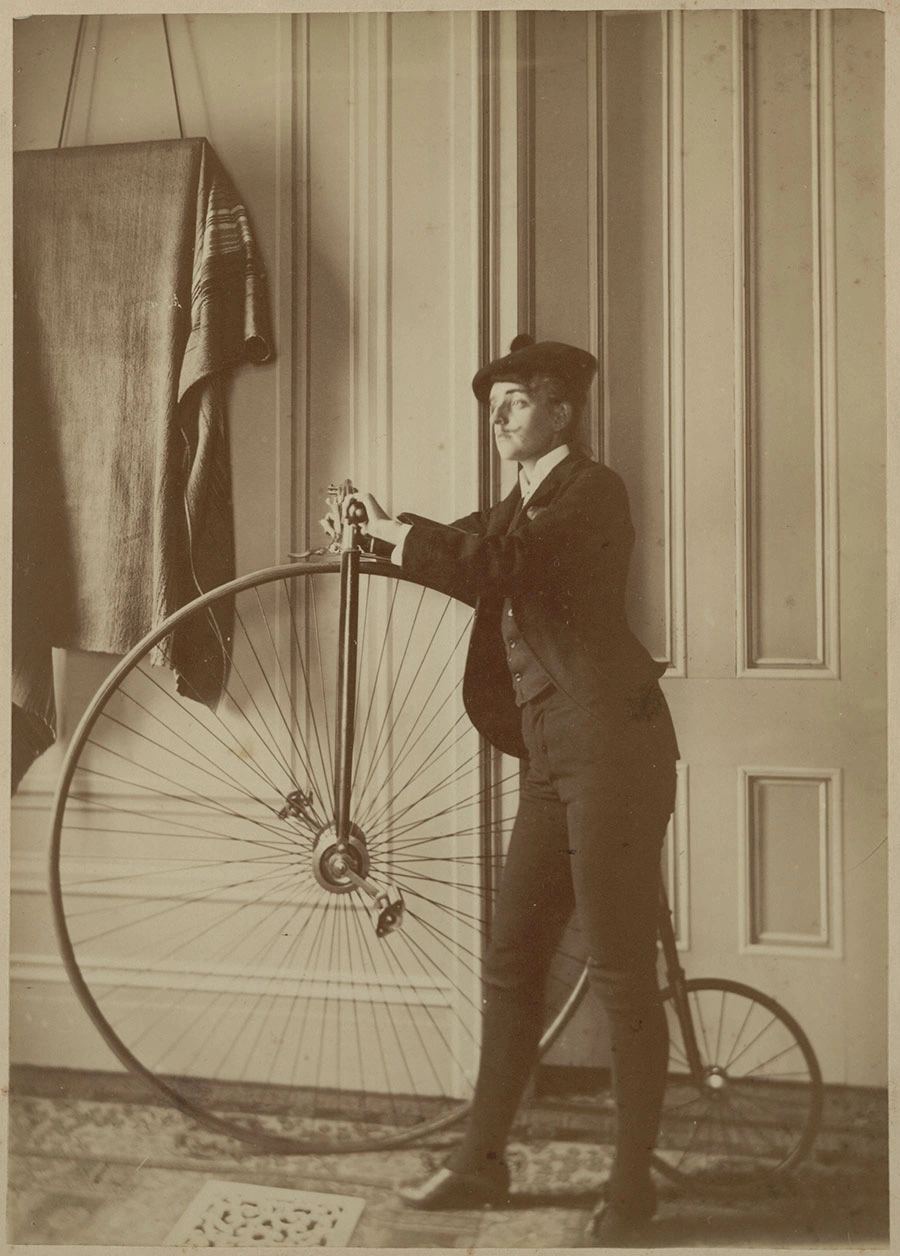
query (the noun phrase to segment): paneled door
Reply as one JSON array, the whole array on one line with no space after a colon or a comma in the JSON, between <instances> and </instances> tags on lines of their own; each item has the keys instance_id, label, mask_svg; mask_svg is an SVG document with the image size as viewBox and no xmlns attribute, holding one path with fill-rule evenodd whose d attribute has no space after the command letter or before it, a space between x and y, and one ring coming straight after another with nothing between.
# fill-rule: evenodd
<instances>
[{"instance_id":1,"label":"paneled door","mask_svg":"<svg viewBox=\"0 0 900 1256\"><path fill-rule=\"evenodd\" d=\"M666 858L683 960L689 975L722 975L751 983L782 1001L808 1031L829 1082L884 1085L886 1080L884 343L882 329L882 18L878 13L819 11L538 15L533 30L532 132L535 187L558 187L577 168L552 135L567 127L554 86L568 57L573 64L562 99L585 151L563 242L546 193L535 196L532 269L537 333L594 343L604 363L595 406L595 445L628 486L638 537L630 590L632 623L650 649L670 665L665 682L682 749L680 793ZM582 1064L593 1033L583 1029L554 1060ZM566 303L556 278L582 286Z\"/></svg>"}]
</instances>

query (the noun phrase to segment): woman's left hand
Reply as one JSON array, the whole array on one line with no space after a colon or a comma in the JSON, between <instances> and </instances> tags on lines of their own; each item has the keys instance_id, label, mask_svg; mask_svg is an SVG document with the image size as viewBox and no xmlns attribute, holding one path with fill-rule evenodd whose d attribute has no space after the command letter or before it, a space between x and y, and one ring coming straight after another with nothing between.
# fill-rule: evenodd
<instances>
[{"instance_id":1,"label":"woman's left hand","mask_svg":"<svg viewBox=\"0 0 900 1256\"><path fill-rule=\"evenodd\" d=\"M371 493L358 491L349 495L341 506L345 514L350 504L358 504L364 509L367 519L357 524L363 534L396 545L403 535L403 525L389 515Z\"/></svg>"},{"instance_id":2,"label":"woman's left hand","mask_svg":"<svg viewBox=\"0 0 900 1256\"><path fill-rule=\"evenodd\" d=\"M366 519L359 522L359 527L364 534L378 535L377 527L380 522L391 519L389 514L381 506L372 494L365 492L357 491L348 495L342 504L342 508L345 518L351 505L360 505L365 512Z\"/></svg>"}]
</instances>

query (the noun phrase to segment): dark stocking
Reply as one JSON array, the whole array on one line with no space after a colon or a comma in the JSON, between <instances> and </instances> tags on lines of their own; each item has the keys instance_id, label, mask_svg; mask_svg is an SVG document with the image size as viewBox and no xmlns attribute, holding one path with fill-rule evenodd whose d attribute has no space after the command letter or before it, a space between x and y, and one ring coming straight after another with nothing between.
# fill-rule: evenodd
<instances>
[{"instance_id":1,"label":"dark stocking","mask_svg":"<svg viewBox=\"0 0 900 1256\"><path fill-rule=\"evenodd\" d=\"M617 1116L616 1151L613 1168L607 1187L607 1199L628 1216L643 1217L652 1214L654 1204L649 1163L658 1132L659 1113L665 1088L668 1059L668 1028L664 1009L658 1004L637 1012L608 1011L611 1041L613 1084Z\"/></svg>"},{"instance_id":2,"label":"dark stocking","mask_svg":"<svg viewBox=\"0 0 900 1256\"><path fill-rule=\"evenodd\" d=\"M458 1172L475 1172L502 1160L506 1141L527 1083L535 1065L543 1015L543 999L535 999L533 992L493 987L488 990L484 1015L481 1059L470 1118L463 1140L448 1161L448 1166Z\"/></svg>"}]
</instances>

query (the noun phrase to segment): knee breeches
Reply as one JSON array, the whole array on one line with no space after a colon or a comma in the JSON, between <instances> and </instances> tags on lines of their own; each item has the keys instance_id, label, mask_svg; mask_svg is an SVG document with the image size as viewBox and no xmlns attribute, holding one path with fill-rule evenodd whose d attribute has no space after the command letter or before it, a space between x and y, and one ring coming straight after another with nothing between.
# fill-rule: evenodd
<instances>
[{"instance_id":1,"label":"knee breeches","mask_svg":"<svg viewBox=\"0 0 900 1256\"><path fill-rule=\"evenodd\" d=\"M517 992L521 1005L542 1000L550 962L574 909L584 939L593 987L610 1012L638 1011L658 1001L656 949L660 849L674 802L676 749L664 701L652 719L630 719L602 723L573 705L565 696L552 689L523 708L523 732L530 755L495 914L485 974L489 987Z\"/></svg>"}]
</instances>

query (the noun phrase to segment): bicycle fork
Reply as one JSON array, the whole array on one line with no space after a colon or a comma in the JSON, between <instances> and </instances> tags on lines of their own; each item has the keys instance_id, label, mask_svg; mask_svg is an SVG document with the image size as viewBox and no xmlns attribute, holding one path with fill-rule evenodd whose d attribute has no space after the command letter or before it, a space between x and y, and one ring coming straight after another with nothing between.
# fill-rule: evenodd
<instances>
[{"instance_id":1,"label":"bicycle fork","mask_svg":"<svg viewBox=\"0 0 900 1256\"><path fill-rule=\"evenodd\" d=\"M360 566L358 516L352 507L343 523L341 546L338 679L337 684L334 774L334 844L329 853L329 873L342 885L352 886L372 897L377 937L382 937L401 926L404 907L402 896L395 886L377 883L368 878L369 862L365 836L351 821L351 793L353 782L353 755L358 657L359 572Z\"/></svg>"},{"instance_id":2,"label":"bicycle fork","mask_svg":"<svg viewBox=\"0 0 900 1256\"><path fill-rule=\"evenodd\" d=\"M664 885L660 879L659 896L659 934L664 956L667 982L672 991L672 996L683 1038L683 1044L692 1079L699 1085L707 1084L706 1072L698 1045L688 998L685 972L680 962L672 922L672 915Z\"/></svg>"}]
</instances>

